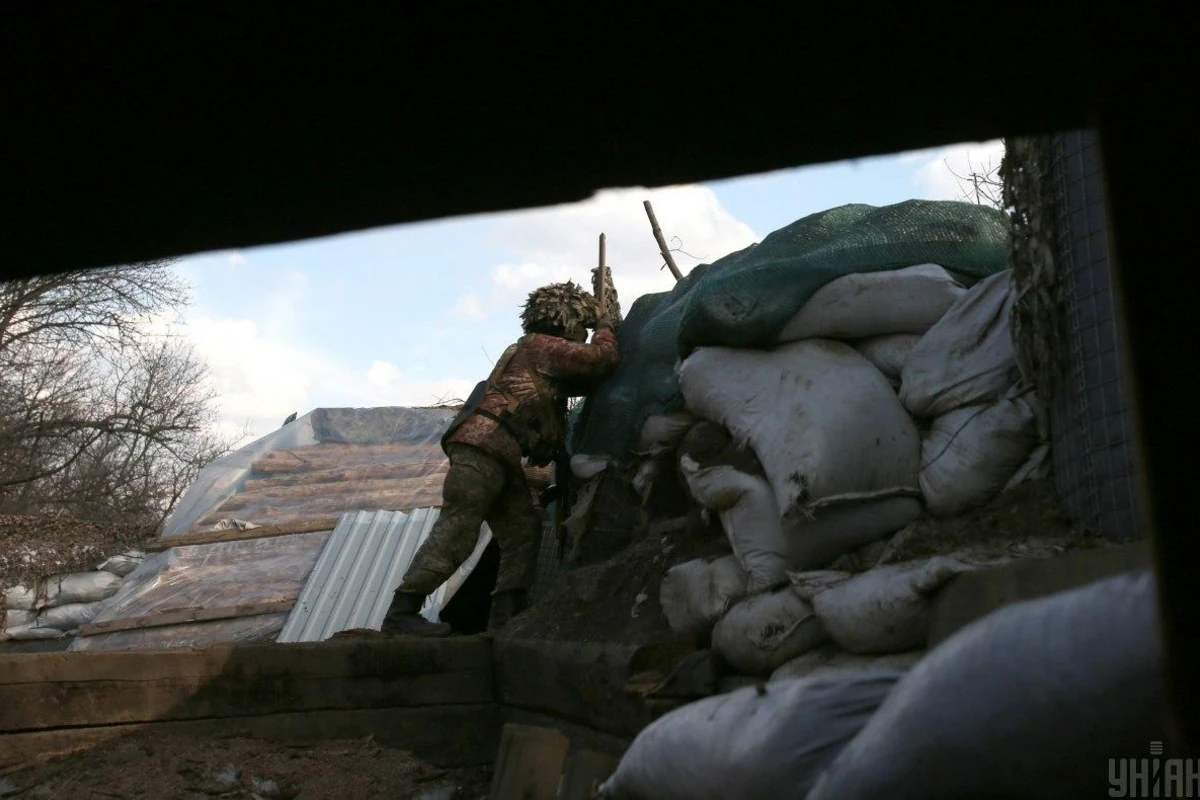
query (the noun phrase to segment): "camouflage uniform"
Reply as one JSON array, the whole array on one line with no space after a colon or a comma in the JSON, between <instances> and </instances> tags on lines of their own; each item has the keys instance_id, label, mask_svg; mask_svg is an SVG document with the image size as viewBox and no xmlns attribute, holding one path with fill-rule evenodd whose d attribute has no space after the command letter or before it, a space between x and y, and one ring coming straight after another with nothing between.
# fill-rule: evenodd
<instances>
[{"instance_id":1,"label":"camouflage uniform","mask_svg":"<svg viewBox=\"0 0 1200 800\"><path fill-rule=\"evenodd\" d=\"M595 384L615 368L618 358L616 337L608 327L599 328L589 344L543 333L528 333L517 342L515 355L476 408L447 438L444 445L451 464L444 483L442 511L429 537L419 550L398 592L427 595L449 578L474 550L482 523L488 522L502 554L494 594L527 590L533 583L542 528L522 467L523 455L539 466L550 461L545 455L561 447L565 430L546 431L545 453L530 454L528 444L517 440L532 418L553 419L567 397L587 394ZM516 399L521 405L520 411L505 424L499 420Z\"/></svg>"}]
</instances>

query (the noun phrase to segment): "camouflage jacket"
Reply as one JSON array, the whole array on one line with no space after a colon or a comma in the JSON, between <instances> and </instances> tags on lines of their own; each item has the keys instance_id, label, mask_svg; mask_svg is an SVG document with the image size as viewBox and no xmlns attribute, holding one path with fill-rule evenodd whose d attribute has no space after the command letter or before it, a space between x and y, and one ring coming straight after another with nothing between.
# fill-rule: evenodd
<instances>
[{"instance_id":1,"label":"camouflage jacket","mask_svg":"<svg viewBox=\"0 0 1200 800\"><path fill-rule=\"evenodd\" d=\"M477 409L448 437L446 441L472 445L488 452L514 467L520 469L524 443L520 442L493 417L502 416L513 398L522 401L517 423L527 422L530 416L551 414L565 398L586 395L617 366L618 350L615 335L609 329L599 329L593 335L591 343L582 343L547 334L527 334L517 341L517 351L497 380L495 387L489 387ZM536 378L529 373L534 368L538 374ZM546 390L539 394L538 383Z\"/></svg>"}]
</instances>

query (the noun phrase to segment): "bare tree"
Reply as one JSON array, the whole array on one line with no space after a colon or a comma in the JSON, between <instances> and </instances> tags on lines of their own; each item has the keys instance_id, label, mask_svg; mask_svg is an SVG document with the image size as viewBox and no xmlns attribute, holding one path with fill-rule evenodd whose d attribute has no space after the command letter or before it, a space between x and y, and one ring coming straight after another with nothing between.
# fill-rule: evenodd
<instances>
[{"instance_id":1,"label":"bare tree","mask_svg":"<svg viewBox=\"0 0 1200 800\"><path fill-rule=\"evenodd\" d=\"M67 514L103 521L161 522L204 464L227 451L233 441L216 438L206 366L181 338L147 333L146 320L179 311L188 295L169 263L157 262L31 278L0 284L0 509L10 513Z\"/></svg>"},{"instance_id":2,"label":"bare tree","mask_svg":"<svg viewBox=\"0 0 1200 800\"><path fill-rule=\"evenodd\" d=\"M968 161L968 169L965 175L960 174L951 168L948 161L944 161L947 168L958 180L963 193L964 201L1004 210L1004 186L1001 174L1003 159L994 165L990 159L977 165Z\"/></svg>"}]
</instances>

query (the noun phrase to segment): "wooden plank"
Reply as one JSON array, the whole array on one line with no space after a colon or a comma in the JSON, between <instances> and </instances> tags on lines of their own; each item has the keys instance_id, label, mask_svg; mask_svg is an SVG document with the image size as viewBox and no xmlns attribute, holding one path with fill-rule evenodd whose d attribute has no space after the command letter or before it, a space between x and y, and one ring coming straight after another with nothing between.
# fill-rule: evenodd
<instances>
[{"instance_id":1,"label":"wooden plank","mask_svg":"<svg viewBox=\"0 0 1200 800\"><path fill-rule=\"evenodd\" d=\"M633 735L615 735L589 727L570 722L560 718L516 708L511 706L500 705L503 723L513 723L555 728L567 736L571 743L572 750L587 749L619 758L626 752L633 740Z\"/></svg>"},{"instance_id":2,"label":"wooden plank","mask_svg":"<svg viewBox=\"0 0 1200 800\"><path fill-rule=\"evenodd\" d=\"M58 728L221 717L238 717L273 713L489 703L493 700L492 671L483 669L453 670L414 675L395 675L298 677L288 675L250 676L235 674L211 677L10 684L0 685L0 732L34 731Z\"/></svg>"},{"instance_id":3,"label":"wooden plank","mask_svg":"<svg viewBox=\"0 0 1200 800\"><path fill-rule=\"evenodd\" d=\"M142 651L89 651L0 655L0 685L27 683L131 680L155 681L174 678L232 676L243 678L278 676L304 677L413 675L457 669L482 670L491 666L491 642L487 636L438 639L402 638L342 639L290 644L233 645Z\"/></svg>"},{"instance_id":4,"label":"wooden plank","mask_svg":"<svg viewBox=\"0 0 1200 800\"><path fill-rule=\"evenodd\" d=\"M0 770L39 759L114 743L131 734L145 732L202 737L242 736L279 741L306 741L373 737L383 745L412 751L422 758L440 767L477 766L492 764L498 744L500 723L498 708L493 704L321 711L198 720L154 722L7 734L0 735Z\"/></svg>"},{"instance_id":5,"label":"wooden plank","mask_svg":"<svg viewBox=\"0 0 1200 800\"><path fill-rule=\"evenodd\" d=\"M276 451L263 456L252 463L251 472L257 475L305 472L343 467L366 466L383 462L404 462L418 460L445 458L438 442L417 444L406 444L400 443L368 445L358 445L342 443L326 443Z\"/></svg>"},{"instance_id":6,"label":"wooden plank","mask_svg":"<svg viewBox=\"0 0 1200 800\"><path fill-rule=\"evenodd\" d=\"M569 756L563 772L562 781L557 800L589 800L594 797L599 786L614 773L619 763L620 759L611 755L586 749L576 751Z\"/></svg>"},{"instance_id":7,"label":"wooden plank","mask_svg":"<svg viewBox=\"0 0 1200 800\"><path fill-rule=\"evenodd\" d=\"M1020 560L995 568L958 575L936 594L932 606L928 645L935 646L968 624L1006 605L1071 589L1129 570L1149 568L1150 558L1149 542L1143 541L1070 552L1049 558Z\"/></svg>"},{"instance_id":8,"label":"wooden plank","mask_svg":"<svg viewBox=\"0 0 1200 800\"><path fill-rule=\"evenodd\" d=\"M193 530L179 536L154 541L145 547L146 552L159 552L175 547L211 544L306 533L310 533L333 530L339 520L339 516L326 516L321 518L300 520L282 525L266 525L244 531L236 530Z\"/></svg>"},{"instance_id":9,"label":"wooden plank","mask_svg":"<svg viewBox=\"0 0 1200 800\"><path fill-rule=\"evenodd\" d=\"M499 750L496 760L489 800L555 800L569 747L569 740L554 728L507 724L502 728Z\"/></svg>"},{"instance_id":10,"label":"wooden plank","mask_svg":"<svg viewBox=\"0 0 1200 800\"><path fill-rule=\"evenodd\" d=\"M382 479L389 480L424 476L438 472L446 473L448 462L443 455L436 460L428 460L349 467L340 466L332 469L324 469L259 478L252 478L245 481L242 487L244 493L273 488L304 485L327 486L334 484L355 484Z\"/></svg>"},{"instance_id":11,"label":"wooden plank","mask_svg":"<svg viewBox=\"0 0 1200 800\"><path fill-rule=\"evenodd\" d=\"M289 612L294 606L295 599L282 600L225 607L175 609L134 618L120 618L80 625L78 636L87 636L118 631L178 625L199 622L264 615Z\"/></svg>"}]
</instances>

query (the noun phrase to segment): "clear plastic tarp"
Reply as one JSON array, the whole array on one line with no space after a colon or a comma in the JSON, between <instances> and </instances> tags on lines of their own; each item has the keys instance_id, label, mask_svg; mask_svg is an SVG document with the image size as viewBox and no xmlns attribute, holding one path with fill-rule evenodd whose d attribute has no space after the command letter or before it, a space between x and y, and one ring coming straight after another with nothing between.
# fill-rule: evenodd
<instances>
[{"instance_id":1,"label":"clear plastic tarp","mask_svg":"<svg viewBox=\"0 0 1200 800\"><path fill-rule=\"evenodd\" d=\"M329 518L331 530L341 513L362 510L407 510L441 505L441 489L448 463L440 447L440 438L457 412L450 407L425 408L384 407L378 408L324 408L315 410L248 445L213 462L202 471L165 524L162 538L220 528L223 520L235 519L261 526L285 526Z\"/></svg>"},{"instance_id":2,"label":"clear plastic tarp","mask_svg":"<svg viewBox=\"0 0 1200 800\"><path fill-rule=\"evenodd\" d=\"M176 547L151 555L124 580L118 592L104 602L91 623L93 627L111 626L115 630L76 637L69 650L97 650L163 648L223 642L271 641L278 634L331 534L327 531L200 545Z\"/></svg>"}]
</instances>

